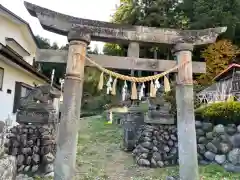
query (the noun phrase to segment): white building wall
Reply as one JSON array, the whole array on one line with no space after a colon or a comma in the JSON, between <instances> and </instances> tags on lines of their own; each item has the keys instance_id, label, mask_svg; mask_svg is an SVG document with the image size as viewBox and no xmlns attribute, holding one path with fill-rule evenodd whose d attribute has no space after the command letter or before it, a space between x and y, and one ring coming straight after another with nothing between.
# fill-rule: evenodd
<instances>
[{"instance_id":1,"label":"white building wall","mask_svg":"<svg viewBox=\"0 0 240 180\"><path fill-rule=\"evenodd\" d=\"M0 43L4 45L6 45L6 38L12 38L16 41L26 50L30 53L30 56L25 56L24 58L28 63L32 65L33 63L33 57L35 57L36 50L37 48L33 40L34 39L28 38L31 36L29 31L27 31L26 25L19 23L18 24L13 22L10 17L8 18L0 14ZM16 47L15 51L18 52L18 50Z\"/></svg>"},{"instance_id":2,"label":"white building wall","mask_svg":"<svg viewBox=\"0 0 240 180\"><path fill-rule=\"evenodd\" d=\"M11 63L11 60L6 60L0 53L0 67L4 68L4 72L3 85L2 91L0 91L0 120L5 121L9 116L13 121L13 125L16 124L16 114L13 114L13 108L15 92L15 81L22 82L31 86L33 86L33 83L39 84L45 84L45 81L30 73L15 64ZM31 65L33 64L33 59L36 53L37 47L33 38L26 24L19 21L11 15L0 9L0 44L7 45L6 38L11 38L15 40L19 44L28 52L31 54L29 55L23 54L22 49L17 46L13 44L13 45L8 44L14 51L23 56L23 59ZM11 90L11 94L7 94L7 89ZM56 100L56 106L58 103Z\"/></svg>"},{"instance_id":3,"label":"white building wall","mask_svg":"<svg viewBox=\"0 0 240 180\"><path fill-rule=\"evenodd\" d=\"M10 116L10 117L15 123L16 121L16 114L13 114L13 109L15 90L15 83L16 81L23 82L31 86L34 86L34 82L37 84L42 84L47 83L42 80L34 75L32 75L19 67L19 68L13 67L15 66L10 65L5 62L0 58L0 67L4 68L4 72L3 85L2 91L0 91L0 120L1 120L5 121L8 117L9 114ZM8 94L7 91L8 89L11 90L11 94Z\"/></svg>"}]
</instances>

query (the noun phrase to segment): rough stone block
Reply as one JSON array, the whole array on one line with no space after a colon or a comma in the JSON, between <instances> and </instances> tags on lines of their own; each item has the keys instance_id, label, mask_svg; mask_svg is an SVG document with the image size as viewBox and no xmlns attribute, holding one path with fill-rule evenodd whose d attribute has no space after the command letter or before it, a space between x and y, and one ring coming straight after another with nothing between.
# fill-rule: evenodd
<instances>
[{"instance_id":1,"label":"rough stone block","mask_svg":"<svg viewBox=\"0 0 240 180\"><path fill-rule=\"evenodd\" d=\"M17 162L16 157L12 156L5 156L0 159L0 179L3 180L14 180L16 176L17 168Z\"/></svg>"}]
</instances>

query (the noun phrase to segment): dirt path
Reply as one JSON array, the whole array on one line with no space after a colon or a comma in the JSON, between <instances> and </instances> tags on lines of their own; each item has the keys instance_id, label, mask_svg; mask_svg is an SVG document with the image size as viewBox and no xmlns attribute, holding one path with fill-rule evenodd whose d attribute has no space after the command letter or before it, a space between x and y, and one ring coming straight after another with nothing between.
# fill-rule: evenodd
<instances>
[{"instance_id":1,"label":"dirt path","mask_svg":"<svg viewBox=\"0 0 240 180\"><path fill-rule=\"evenodd\" d=\"M121 149L122 137L122 128L116 127L113 125L105 125L103 121L99 121L100 116L94 117L81 119L81 124L80 129L78 146L77 171L77 179L80 180L151 180L150 175L153 176L155 170L142 168L137 167L131 154L125 152ZM155 178L154 180L159 179L160 178Z\"/></svg>"},{"instance_id":2,"label":"dirt path","mask_svg":"<svg viewBox=\"0 0 240 180\"><path fill-rule=\"evenodd\" d=\"M128 154L124 152L119 149L120 150L115 151L114 156L115 157L112 161L108 162L106 168L106 172L109 178L109 179L114 180L130 179L134 176L134 172L133 172L131 167L132 163L132 157Z\"/></svg>"}]
</instances>

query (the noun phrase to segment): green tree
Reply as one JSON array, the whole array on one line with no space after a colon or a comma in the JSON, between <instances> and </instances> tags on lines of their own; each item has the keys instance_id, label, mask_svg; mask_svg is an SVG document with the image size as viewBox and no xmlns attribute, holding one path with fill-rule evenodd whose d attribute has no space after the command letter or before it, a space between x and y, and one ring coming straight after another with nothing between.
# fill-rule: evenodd
<instances>
[{"instance_id":1,"label":"green tree","mask_svg":"<svg viewBox=\"0 0 240 180\"><path fill-rule=\"evenodd\" d=\"M189 20L189 28L194 29L198 29L211 28L219 26L226 26L228 27L227 31L224 35L224 39L225 38L232 40L237 43L240 43L239 32L240 34L240 25L239 27L240 19L239 9L240 7L240 1L238 0L210 0L212 1L206 0L183 0L183 1L179 6L180 8L188 18Z\"/></svg>"},{"instance_id":2,"label":"green tree","mask_svg":"<svg viewBox=\"0 0 240 180\"><path fill-rule=\"evenodd\" d=\"M123 46L121 46L117 44L106 43L103 48L103 52L105 55L120 56L124 56L124 53Z\"/></svg>"},{"instance_id":3,"label":"green tree","mask_svg":"<svg viewBox=\"0 0 240 180\"><path fill-rule=\"evenodd\" d=\"M137 25L155 27L167 28L182 27L187 23L187 20L182 13L175 11L178 4L178 0L151 0L153 1L145 0L134 0L136 1L128 0L121 0L120 6L117 9L115 13L112 17L112 22L117 23L124 24ZM111 44L106 43L104 47L104 54L111 55L116 55L121 56L125 54L123 45ZM152 48L147 46L142 48L140 53L142 57L146 57L153 58ZM160 48L154 47L155 49L157 48L159 53L167 57L170 51L166 48Z\"/></svg>"},{"instance_id":4,"label":"green tree","mask_svg":"<svg viewBox=\"0 0 240 180\"><path fill-rule=\"evenodd\" d=\"M55 41L51 47L51 49L58 50L59 48L58 44L57 44Z\"/></svg>"},{"instance_id":5,"label":"green tree","mask_svg":"<svg viewBox=\"0 0 240 180\"><path fill-rule=\"evenodd\" d=\"M228 40L221 40L209 46L203 51L201 56L205 59L206 63L206 73L199 76L197 81L201 84L204 85L209 85L213 80L215 76L216 76L226 68L230 64L235 60L235 58L240 52L238 47L232 44L232 42Z\"/></svg>"},{"instance_id":6,"label":"green tree","mask_svg":"<svg viewBox=\"0 0 240 180\"><path fill-rule=\"evenodd\" d=\"M51 47L50 40L46 38L41 37L39 35L35 36L35 37L39 45L39 48L42 49L51 49Z\"/></svg>"},{"instance_id":7,"label":"green tree","mask_svg":"<svg viewBox=\"0 0 240 180\"><path fill-rule=\"evenodd\" d=\"M139 5L138 0L132 1L134 0L120 0L120 5L117 9L113 16L111 21L115 23L124 24L129 24L134 25L138 23L142 15L140 6Z\"/></svg>"}]
</instances>

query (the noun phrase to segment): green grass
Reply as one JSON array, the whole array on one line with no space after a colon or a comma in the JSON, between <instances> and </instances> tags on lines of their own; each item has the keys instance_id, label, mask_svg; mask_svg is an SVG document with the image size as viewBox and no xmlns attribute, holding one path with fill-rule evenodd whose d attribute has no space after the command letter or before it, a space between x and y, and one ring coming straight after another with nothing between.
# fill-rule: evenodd
<instances>
[{"instance_id":1,"label":"green grass","mask_svg":"<svg viewBox=\"0 0 240 180\"><path fill-rule=\"evenodd\" d=\"M165 180L166 176L171 175L178 175L178 167L160 168L154 169L138 167L134 161L131 154L126 153L121 150L122 136L122 132L121 128L115 125L109 125L105 124L105 121L100 118L84 118L81 122L78 142L77 165L77 171L76 180L95 180L96 178L100 178L98 180L143 180ZM240 179L240 174L229 173L219 166L213 165L201 167L199 169L201 180L236 180Z\"/></svg>"}]
</instances>

